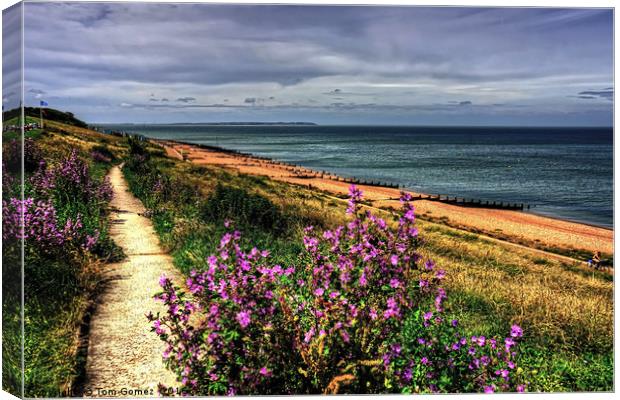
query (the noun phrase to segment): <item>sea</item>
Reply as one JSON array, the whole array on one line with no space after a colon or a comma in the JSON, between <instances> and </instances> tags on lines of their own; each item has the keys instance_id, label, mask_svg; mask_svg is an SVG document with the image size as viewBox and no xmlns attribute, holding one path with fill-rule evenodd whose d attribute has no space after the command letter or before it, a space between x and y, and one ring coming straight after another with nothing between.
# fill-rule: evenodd
<instances>
[{"instance_id":1,"label":"sea","mask_svg":"<svg viewBox=\"0 0 620 400\"><path fill-rule=\"evenodd\" d=\"M109 124L100 128L140 134L153 138L174 140L191 143L212 145L266 157L344 176L399 184L413 191L493 201L524 203L531 205L528 212L605 227L613 229L613 128L448 127L283 125L239 125L173 124L167 125Z\"/></svg>"}]
</instances>

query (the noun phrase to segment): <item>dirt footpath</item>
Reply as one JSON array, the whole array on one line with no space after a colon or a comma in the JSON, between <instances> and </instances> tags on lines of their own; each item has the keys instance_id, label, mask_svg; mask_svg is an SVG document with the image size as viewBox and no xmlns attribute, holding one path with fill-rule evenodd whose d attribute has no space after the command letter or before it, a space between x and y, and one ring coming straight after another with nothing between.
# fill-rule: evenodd
<instances>
[{"instance_id":1,"label":"dirt footpath","mask_svg":"<svg viewBox=\"0 0 620 400\"><path fill-rule=\"evenodd\" d=\"M104 397L135 397L137 389L145 396L157 396L157 384L162 383L168 386L176 386L174 375L164 367L162 360L164 344L150 329L150 325L145 316L149 311L163 311L162 303L154 302L153 295L160 290L159 277L164 273L178 284L183 282L181 275L173 265L171 257L163 253L150 220L141 215L145 210L141 202L130 193L119 167L114 167L109 174L114 193L111 218L111 237L123 249L128 258L120 263L109 264L106 274L108 285L100 297L91 321L84 391L85 396Z\"/></svg>"}]
</instances>

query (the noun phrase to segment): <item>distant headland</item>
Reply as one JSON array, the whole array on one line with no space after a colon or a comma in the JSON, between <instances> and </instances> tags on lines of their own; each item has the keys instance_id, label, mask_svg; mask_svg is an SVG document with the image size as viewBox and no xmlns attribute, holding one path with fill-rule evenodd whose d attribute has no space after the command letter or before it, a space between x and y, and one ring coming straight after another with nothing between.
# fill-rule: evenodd
<instances>
[{"instance_id":1,"label":"distant headland","mask_svg":"<svg viewBox=\"0 0 620 400\"><path fill-rule=\"evenodd\" d=\"M245 122L237 122L207 122L189 123L187 122L173 123L120 123L114 125L181 125L188 126L186 125L209 126L263 126L261 125L270 126L274 125L295 126L316 126L319 124L312 122L257 122L253 121ZM98 124L101 125L106 125L104 124Z\"/></svg>"}]
</instances>

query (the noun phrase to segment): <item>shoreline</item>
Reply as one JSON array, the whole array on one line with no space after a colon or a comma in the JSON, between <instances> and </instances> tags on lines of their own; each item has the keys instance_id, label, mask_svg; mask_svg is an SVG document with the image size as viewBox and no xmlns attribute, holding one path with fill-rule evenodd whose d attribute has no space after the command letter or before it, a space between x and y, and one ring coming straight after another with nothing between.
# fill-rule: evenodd
<instances>
[{"instance_id":1,"label":"shoreline","mask_svg":"<svg viewBox=\"0 0 620 400\"><path fill-rule=\"evenodd\" d=\"M306 167L290 164L283 161L279 161L266 157L213 145L194 143L168 139L163 139L147 138L148 140L156 142L167 142L196 147L207 150L241 156L254 158L265 161L272 162L278 165L284 165L305 170L311 171L311 169ZM613 232L614 228L608 226L578 219L557 216L544 213L540 213L532 210L535 206L520 211L534 215L559 221L579 224L607 230ZM379 184L373 184L366 182L363 186L370 186L394 188L414 194L428 197L419 200L432 200L435 196L445 196L441 195L413 191L394 184L381 185L379 180ZM456 205L463 207L472 207L467 203L460 203ZM493 209L493 207L487 207L482 203L479 208ZM360 180L357 178L348 178L340 176L345 181L352 179ZM451 197L456 197L465 199L465 197L459 196L448 196ZM337 174L330 173L331 176L338 176ZM315 173L321 173L321 171L315 171ZM509 205L514 203L507 202ZM515 202L514 204L520 204Z\"/></svg>"},{"instance_id":2,"label":"shoreline","mask_svg":"<svg viewBox=\"0 0 620 400\"><path fill-rule=\"evenodd\" d=\"M529 210L530 211L523 211L533 215L548 219L578 224L583 225L594 228L597 228L609 231L613 233L614 228L590 222L577 219L573 219L569 218L556 216Z\"/></svg>"},{"instance_id":3,"label":"shoreline","mask_svg":"<svg viewBox=\"0 0 620 400\"><path fill-rule=\"evenodd\" d=\"M311 168L280 161L270 158L214 145L186 142L177 140L152 138L145 136L145 139L156 142L167 142L174 143L181 146L191 146L211 151L251 158L265 162L270 162L274 164L294 168L316 174L324 174L334 180L358 185L375 187L392 188L407 192L422 197L413 200L421 200L438 201L449 204L456 204L457 206L471 208L518 210L526 213L545 218L603 229L613 232L613 225L609 226L588 221L576 218L564 217L536 211L536 205L532 206L527 203L504 201L491 201L475 199L470 197L436 194L410 190L392 182L372 181L355 177L345 177L337 174L324 171L312 170ZM457 202L452 200L446 201L445 198L462 199ZM498 207L501 202L505 207ZM517 206L523 204L523 209ZM493 207L493 203L497 203L497 206ZM341 179L333 179L338 176ZM441 197L441 201L436 199Z\"/></svg>"},{"instance_id":4,"label":"shoreline","mask_svg":"<svg viewBox=\"0 0 620 400\"><path fill-rule=\"evenodd\" d=\"M375 185L368 183L355 183L365 194L366 200L375 207L398 208L398 200L401 190L413 194L417 214L426 219L473 232L487 235L496 238L517 238L516 243L530 242L531 247L537 248L541 245L569 250L598 251L610 254L614 251L613 228L551 216L537 214L531 211L521 211L454 204L423 198L429 194L410 191L393 185ZM235 170L241 173L266 176L275 180L296 184L310 188L325 191L337 196L346 194L351 182L336 174L293 165L263 157L217 146L191 143L174 140L149 138L144 138L160 145L165 149L168 156L182 160L186 160L198 165L212 165Z\"/></svg>"}]
</instances>

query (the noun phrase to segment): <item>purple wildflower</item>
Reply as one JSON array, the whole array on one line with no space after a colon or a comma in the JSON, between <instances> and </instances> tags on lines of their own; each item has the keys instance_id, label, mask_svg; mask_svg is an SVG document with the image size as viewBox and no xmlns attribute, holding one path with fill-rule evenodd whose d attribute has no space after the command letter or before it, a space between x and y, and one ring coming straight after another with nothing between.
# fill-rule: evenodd
<instances>
[{"instance_id":1,"label":"purple wildflower","mask_svg":"<svg viewBox=\"0 0 620 400\"><path fill-rule=\"evenodd\" d=\"M242 328L246 328L250 323L251 321L250 312L246 311L242 311L237 314L236 318Z\"/></svg>"},{"instance_id":2,"label":"purple wildflower","mask_svg":"<svg viewBox=\"0 0 620 400\"><path fill-rule=\"evenodd\" d=\"M348 207L346 211L347 214L355 214L357 210L358 205L362 198L362 191L358 189L355 185L351 185L349 189L349 196Z\"/></svg>"},{"instance_id":3,"label":"purple wildflower","mask_svg":"<svg viewBox=\"0 0 620 400\"><path fill-rule=\"evenodd\" d=\"M392 255L390 258L390 262L393 266L397 266L399 261L399 257L396 255Z\"/></svg>"}]
</instances>

